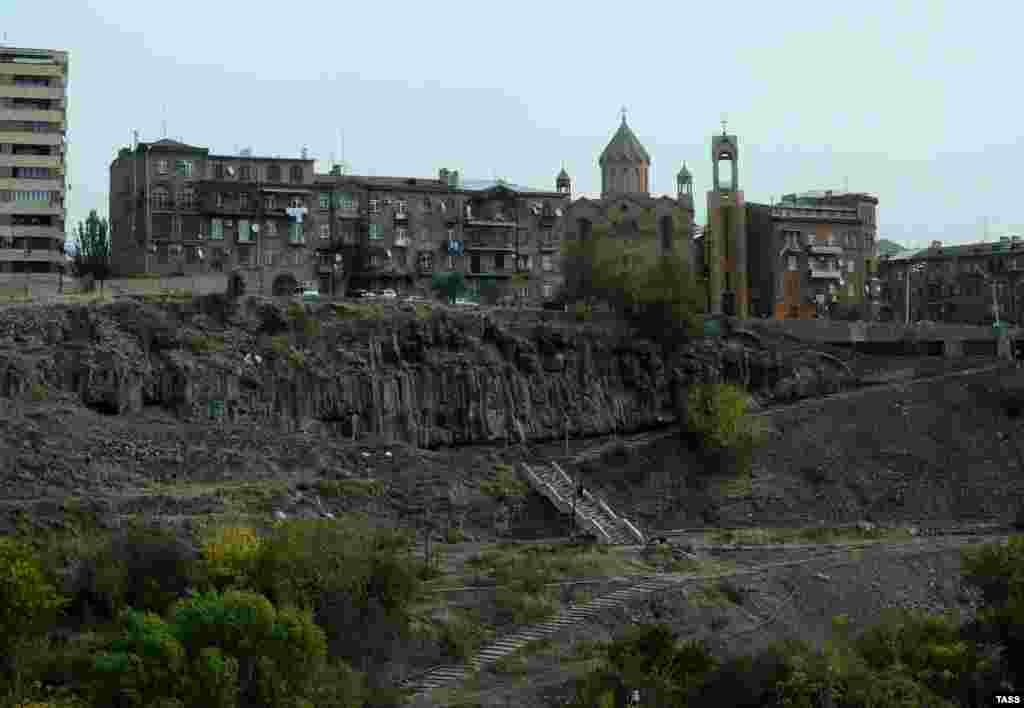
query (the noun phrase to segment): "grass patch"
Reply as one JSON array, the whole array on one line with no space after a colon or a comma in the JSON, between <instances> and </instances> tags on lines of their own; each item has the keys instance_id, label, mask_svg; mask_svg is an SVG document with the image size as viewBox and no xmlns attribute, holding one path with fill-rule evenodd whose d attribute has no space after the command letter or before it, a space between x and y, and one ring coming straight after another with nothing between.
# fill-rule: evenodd
<instances>
[{"instance_id":1,"label":"grass patch","mask_svg":"<svg viewBox=\"0 0 1024 708\"><path fill-rule=\"evenodd\" d=\"M422 321L428 321L434 316L434 309L430 305L422 304L416 304L414 307L414 313L417 320Z\"/></svg>"},{"instance_id":2,"label":"grass patch","mask_svg":"<svg viewBox=\"0 0 1024 708\"><path fill-rule=\"evenodd\" d=\"M287 312L287 316L296 331L308 338L314 338L320 335L321 331L321 326L319 321L315 318L310 316L305 306L298 303L291 303L288 308Z\"/></svg>"},{"instance_id":3,"label":"grass patch","mask_svg":"<svg viewBox=\"0 0 1024 708\"><path fill-rule=\"evenodd\" d=\"M141 297L143 303L151 305L186 304L191 303L194 298L192 291L183 289L163 289L159 291L151 293L144 293Z\"/></svg>"},{"instance_id":4,"label":"grass patch","mask_svg":"<svg viewBox=\"0 0 1024 708\"><path fill-rule=\"evenodd\" d=\"M188 338L188 343L189 347L194 354L211 354L223 352L226 346L224 338L218 335L195 335Z\"/></svg>"},{"instance_id":5,"label":"grass patch","mask_svg":"<svg viewBox=\"0 0 1024 708\"><path fill-rule=\"evenodd\" d=\"M29 303L33 301L31 294L26 294L25 288L21 287L5 287L0 289L0 303L11 304L22 304Z\"/></svg>"},{"instance_id":6,"label":"grass patch","mask_svg":"<svg viewBox=\"0 0 1024 708\"><path fill-rule=\"evenodd\" d=\"M335 303L333 306L334 313L337 318L345 320L370 321L378 321L384 319L385 315L385 311L383 306L379 304L343 303Z\"/></svg>"},{"instance_id":7,"label":"grass patch","mask_svg":"<svg viewBox=\"0 0 1024 708\"><path fill-rule=\"evenodd\" d=\"M316 489L319 495L326 498L374 498L383 496L387 488L386 482L375 479L345 479L343 480L319 480L316 484Z\"/></svg>"},{"instance_id":8,"label":"grass patch","mask_svg":"<svg viewBox=\"0 0 1024 708\"><path fill-rule=\"evenodd\" d=\"M501 585L520 583L525 583L532 589L538 589L545 584L564 580L605 577L646 573L651 571L650 566L640 561L629 558L624 550L614 549L603 553L592 547L567 547L542 544L531 546L521 546L514 544L500 544L495 548L485 551L469 559L465 565L479 576L486 575Z\"/></svg>"},{"instance_id":9,"label":"grass patch","mask_svg":"<svg viewBox=\"0 0 1024 708\"><path fill-rule=\"evenodd\" d=\"M727 593L720 587L720 582L700 589L689 595L688 599L691 605L700 608L716 608L721 609L736 604L731 595Z\"/></svg>"},{"instance_id":10,"label":"grass patch","mask_svg":"<svg viewBox=\"0 0 1024 708\"><path fill-rule=\"evenodd\" d=\"M42 402L49 399L49 389L45 384L39 383L35 383L31 385L30 394L31 399L35 402Z\"/></svg>"},{"instance_id":11,"label":"grass patch","mask_svg":"<svg viewBox=\"0 0 1024 708\"><path fill-rule=\"evenodd\" d=\"M84 305L107 304L112 303L114 299L113 295L108 289L101 292L94 292L90 293L84 292L70 292L66 290L62 297L62 301L66 304L80 304Z\"/></svg>"},{"instance_id":12,"label":"grass patch","mask_svg":"<svg viewBox=\"0 0 1024 708\"><path fill-rule=\"evenodd\" d=\"M768 545L799 544L860 542L875 541L899 541L911 539L908 529L897 528L891 529L877 527L871 530L862 530L856 527L817 527L801 529L753 529L731 530L712 532L708 538L709 542L728 545Z\"/></svg>"},{"instance_id":13,"label":"grass patch","mask_svg":"<svg viewBox=\"0 0 1024 708\"><path fill-rule=\"evenodd\" d=\"M229 483L198 483L152 484L147 489L147 493L156 496L166 496L179 499L192 499L202 497L218 497L224 502L226 510L223 521L230 520L243 521L249 513L270 513L286 499L290 488L287 482L275 480L266 481Z\"/></svg>"},{"instance_id":14,"label":"grass patch","mask_svg":"<svg viewBox=\"0 0 1024 708\"><path fill-rule=\"evenodd\" d=\"M482 619L478 610L454 609L451 613L449 621L443 624L440 629L440 642L446 654L458 660L466 660L477 651L487 641L493 638L495 633Z\"/></svg>"},{"instance_id":15,"label":"grass patch","mask_svg":"<svg viewBox=\"0 0 1024 708\"><path fill-rule=\"evenodd\" d=\"M744 499L753 496L753 482L752 475L748 472L744 472L737 476L728 479L722 480L718 483L718 491L721 496L730 499Z\"/></svg>"}]
</instances>

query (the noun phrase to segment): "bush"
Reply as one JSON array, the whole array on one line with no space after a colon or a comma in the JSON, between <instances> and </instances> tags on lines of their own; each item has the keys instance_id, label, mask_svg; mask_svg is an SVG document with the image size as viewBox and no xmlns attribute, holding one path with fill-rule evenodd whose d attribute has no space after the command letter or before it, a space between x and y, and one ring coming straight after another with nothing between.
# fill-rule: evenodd
<instances>
[{"instance_id":1,"label":"bush","mask_svg":"<svg viewBox=\"0 0 1024 708\"><path fill-rule=\"evenodd\" d=\"M202 553L207 579L217 588L221 590L244 583L252 572L260 550L262 541L257 531L251 527L227 527L216 530L204 543Z\"/></svg>"},{"instance_id":2,"label":"bush","mask_svg":"<svg viewBox=\"0 0 1024 708\"><path fill-rule=\"evenodd\" d=\"M114 619L126 606L162 614L179 598L192 583L196 570L197 553L170 530L140 526L133 526L115 534L94 554L84 560L75 585L75 606L78 611L88 613L97 611L103 616Z\"/></svg>"},{"instance_id":3,"label":"bush","mask_svg":"<svg viewBox=\"0 0 1024 708\"><path fill-rule=\"evenodd\" d=\"M748 416L749 396L739 387L727 384L696 385L690 391L687 398L686 423L688 432L695 436L710 468L714 471L731 470L741 474L750 470L754 448L765 440L765 430L760 420Z\"/></svg>"},{"instance_id":4,"label":"bush","mask_svg":"<svg viewBox=\"0 0 1024 708\"><path fill-rule=\"evenodd\" d=\"M528 484L517 476L513 467L506 464L497 464L494 469L494 475L491 479L481 482L480 491L484 494L499 502L511 501L521 499L526 496L530 489Z\"/></svg>"},{"instance_id":5,"label":"bush","mask_svg":"<svg viewBox=\"0 0 1024 708\"><path fill-rule=\"evenodd\" d=\"M225 342L223 337L208 335L196 335L189 338L189 347L194 354L210 354L223 352L225 348Z\"/></svg>"},{"instance_id":6,"label":"bush","mask_svg":"<svg viewBox=\"0 0 1024 708\"><path fill-rule=\"evenodd\" d=\"M27 644L44 636L67 602L44 575L39 561L32 549L12 539L0 537L0 667L5 673L12 672L17 680L20 676L20 669L16 663L20 650Z\"/></svg>"},{"instance_id":7,"label":"bush","mask_svg":"<svg viewBox=\"0 0 1024 708\"><path fill-rule=\"evenodd\" d=\"M492 634L482 622L477 613L461 610L454 610L451 614L451 619L442 626L440 639L443 650L449 657L460 660L467 660Z\"/></svg>"}]
</instances>

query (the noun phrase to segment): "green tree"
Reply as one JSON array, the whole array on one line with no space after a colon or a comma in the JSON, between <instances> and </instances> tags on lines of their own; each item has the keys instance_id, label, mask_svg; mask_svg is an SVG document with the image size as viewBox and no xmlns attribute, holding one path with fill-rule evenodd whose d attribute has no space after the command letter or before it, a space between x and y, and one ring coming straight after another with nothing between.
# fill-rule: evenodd
<instances>
[{"instance_id":1,"label":"green tree","mask_svg":"<svg viewBox=\"0 0 1024 708\"><path fill-rule=\"evenodd\" d=\"M83 222L79 221L76 241L74 259L74 266L79 276L92 275L95 280L102 282L109 277L111 270L111 245L109 233L109 225L107 219L99 217L96 210L91 210L87 219Z\"/></svg>"},{"instance_id":2,"label":"green tree","mask_svg":"<svg viewBox=\"0 0 1024 708\"><path fill-rule=\"evenodd\" d=\"M467 291L468 287L462 273L458 271L448 273L435 273L432 280L432 289L438 292L451 304L452 304Z\"/></svg>"},{"instance_id":3,"label":"green tree","mask_svg":"<svg viewBox=\"0 0 1024 708\"><path fill-rule=\"evenodd\" d=\"M0 669L14 679L15 698L21 698L21 669L18 663L19 654L29 643L44 637L62 609L67 603L45 576L40 563L32 549L10 538L0 538Z\"/></svg>"}]
</instances>

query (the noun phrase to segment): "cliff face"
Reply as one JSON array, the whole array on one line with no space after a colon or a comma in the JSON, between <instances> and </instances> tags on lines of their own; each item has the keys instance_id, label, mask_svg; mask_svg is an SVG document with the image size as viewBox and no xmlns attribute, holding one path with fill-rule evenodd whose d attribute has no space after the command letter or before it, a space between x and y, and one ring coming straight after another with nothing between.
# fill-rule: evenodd
<instances>
[{"instance_id":1,"label":"cliff face","mask_svg":"<svg viewBox=\"0 0 1024 708\"><path fill-rule=\"evenodd\" d=\"M687 385L696 381L746 381L766 399L813 394L838 387L840 375L818 364L794 365L773 354L734 342L698 342L669 366L653 345L598 328L543 321L511 325L497 314L383 307L373 319L349 319L365 312L326 305L310 309L251 299L236 303L212 295L189 303L156 306L130 301L104 306L12 308L0 312L0 395L11 398L28 397L53 388L75 393L86 406L111 415L138 412L145 406L162 406L192 420L208 417L222 404L224 415L233 421L275 425L291 431L323 425L351 436L354 413L359 434L373 433L422 446L519 438L542 439L563 436L566 417L571 435L634 430L672 420Z\"/></svg>"}]
</instances>

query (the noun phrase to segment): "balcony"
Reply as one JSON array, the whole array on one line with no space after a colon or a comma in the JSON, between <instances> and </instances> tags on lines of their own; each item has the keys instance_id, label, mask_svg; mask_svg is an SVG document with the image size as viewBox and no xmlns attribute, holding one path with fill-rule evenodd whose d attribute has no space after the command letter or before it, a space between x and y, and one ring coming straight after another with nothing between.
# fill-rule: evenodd
<instances>
[{"instance_id":1,"label":"balcony","mask_svg":"<svg viewBox=\"0 0 1024 708\"><path fill-rule=\"evenodd\" d=\"M64 263L64 255L62 251L58 250L33 250L27 253L24 249L6 248L0 250L0 261L6 262L15 261L50 262Z\"/></svg>"},{"instance_id":2,"label":"balcony","mask_svg":"<svg viewBox=\"0 0 1024 708\"><path fill-rule=\"evenodd\" d=\"M364 215L357 206L346 207L346 206L336 208L336 214L339 218L350 219L356 219L364 216Z\"/></svg>"},{"instance_id":3,"label":"balcony","mask_svg":"<svg viewBox=\"0 0 1024 708\"><path fill-rule=\"evenodd\" d=\"M65 75L66 65L60 64L35 64L15 62L0 62L0 74L8 75L31 76L54 77L61 77Z\"/></svg>"},{"instance_id":4,"label":"balcony","mask_svg":"<svg viewBox=\"0 0 1024 708\"><path fill-rule=\"evenodd\" d=\"M0 83L0 97L9 98L18 98L41 99L59 100L64 98L64 89L61 87L45 87L23 86L12 84L4 84Z\"/></svg>"},{"instance_id":5,"label":"balcony","mask_svg":"<svg viewBox=\"0 0 1024 708\"><path fill-rule=\"evenodd\" d=\"M52 191L62 191L64 187L64 181L53 179L20 178L0 178L0 190Z\"/></svg>"},{"instance_id":6,"label":"balcony","mask_svg":"<svg viewBox=\"0 0 1024 708\"><path fill-rule=\"evenodd\" d=\"M842 272L838 269L818 269L813 267L809 269L809 276L812 280L819 279L827 279L838 280L842 279Z\"/></svg>"},{"instance_id":7,"label":"balcony","mask_svg":"<svg viewBox=\"0 0 1024 708\"><path fill-rule=\"evenodd\" d=\"M0 237L33 237L56 238L63 239L64 233L62 226L22 226L14 225L6 226L0 225Z\"/></svg>"},{"instance_id":8,"label":"balcony","mask_svg":"<svg viewBox=\"0 0 1024 708\"><path fill-rule=\"evenodd\" d=\"M514 252L517 246L512 242L502 242L491 240L472 239L467 241L465 246L466 250L481 251L487 251Z\"/></svg>"},{"instance_id":9,"label":"balcony","mask_svg":"<svg viewBox=\"0 0 1024 708\"><path fill-rule=\"evenodd\" d=\"M8 131L0 132L0 143L24 145L49 145L51 146L63 144L63 136L61 132L45 132L23 131L14 132Z\"/></svg>"},{"instance_id":10,"label":"balcony","mask_svg":"<svg viewBox=\"0 0 1024 708\"><path fill-rule=\"evenodd\" d=\"M808 246L808 251L813 255L841 255L844 253L844 249L840 246L835 245L817 244L812 244Z\"/></svg>"},{"instance_id":11,"label":"balcony","mask_svg":"<svg viewBox=\"0 0 1024 708\"><path fill-rule=\"evenodd\" d=\"M393 242L394 247L410 247L412 244L410 237L396 237Z\"/></svg>"},{"instance_id":12,"label":"balcony","mask_svg":"<svg viewBox=\"0 0 1024 708\"><path fill-rule=\"evenodd\" d=\"M510 277L516 274L515 268L506 268L499 270L492 268L487 270L471 271L467 274L474 277Z\"/></svg>"},{"instance_id":13,"label":"balcony","mask_svg":"<svg viewBox=\"0 0 1024 708\"><path fill-rule=\"evenodd\" d=\"M517 222L513 220L511 221L475 216L470 216L466 218L466 225L472 227L485 227L514 228L517 226Z\"/></svg>"},{"instance_id":14,"label":"balcony","mask_svg":"<svg viewBox=\"0 0 1024 708\"><path fill-rule=\"evenodd\" d=\"M64 209L62 205L44 201L35 202L25 201L12 201L10 202L0 202L0 213L34 214L45 215L64 215Z\"/></svg>"},{"instance_id":15,"label":"balcony","mask_svg":"<svg viewBox=\"0 0 1024 708\"><path fill-rule=\"evenodd\" d=\"M59 124L63 127L64 117L64 110L51 110L11 108L0 108L0 121L46 122Z\"/></svg>"},{"instance_id":16,"label":"balcony","mask_svg":"<svg viewBox=\"0 0 1024 708\"><path fill-rule=\"evenodd\" d=\"M60 156L24 155L0 154L0 167L29 167L58 169L62 169L62 159Z\"/></svg>"},{"instance_id":17,"label":"balcony","mask_svg":"<svg viewBox=\"0 0 1024 708\"><path fill-rule=\"evenodd\" d=\"M396 221L407 222L409 217L408 216L408 212L404 211L396 211L394 214L394 220Z\"/></svg>"},{"instance_id":18,"label":"balcony","mask_svg":"<svg viewBox=\"0 0 1024 708\"><path fill-rule=\"evenodd\" d=\"M553 239L543 239L538 245L539 250L544 251L558 251L560 248L560 241Z\"/></svg>"}]
</instances>

